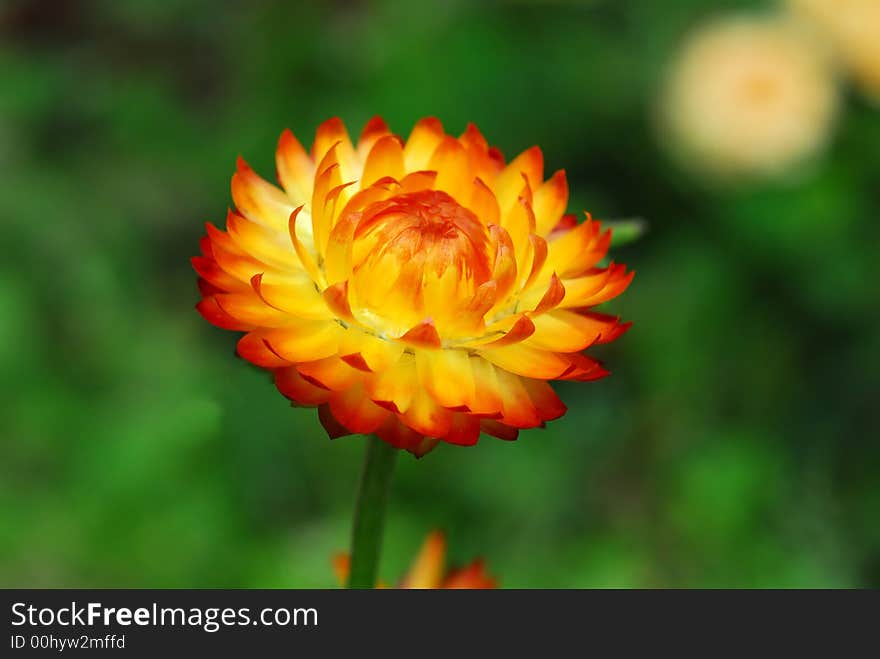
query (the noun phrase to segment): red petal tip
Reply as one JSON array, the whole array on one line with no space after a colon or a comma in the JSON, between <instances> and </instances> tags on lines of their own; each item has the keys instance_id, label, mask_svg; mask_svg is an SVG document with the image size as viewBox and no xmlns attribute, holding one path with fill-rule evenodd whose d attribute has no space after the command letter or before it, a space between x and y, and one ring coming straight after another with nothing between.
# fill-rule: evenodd
<instances>
[{"instance_id":1,"label":"red petal tip","mask_svg":"<svg viewBox=\"0 0 880 659\"><path fill-rule=\"evenodd\" d=\"M417 347L432 348L438 348L442 347L442 342L434 324L432 319L428 319L413 327L400 337L400 340Z\"/></svg>"}]
</instances>

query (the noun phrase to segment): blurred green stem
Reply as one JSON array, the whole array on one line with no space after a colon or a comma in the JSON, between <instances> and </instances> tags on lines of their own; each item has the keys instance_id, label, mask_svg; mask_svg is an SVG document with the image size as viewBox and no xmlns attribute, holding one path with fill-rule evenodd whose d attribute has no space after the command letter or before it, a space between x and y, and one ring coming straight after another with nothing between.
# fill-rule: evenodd
<instances>
[{"instance_id":1,"label":"blurred green stem","mask_svg":"<svg viewBox=\"0 0 880 659\"><path fill-rule=\"evenodd\" d=\"M355 508L351 552L351 562L348 588L370 589L375 587L381 546L388 493L398 449L374 436L367 438L367 445L359 489Z\"/></svg>"}]
</instances>

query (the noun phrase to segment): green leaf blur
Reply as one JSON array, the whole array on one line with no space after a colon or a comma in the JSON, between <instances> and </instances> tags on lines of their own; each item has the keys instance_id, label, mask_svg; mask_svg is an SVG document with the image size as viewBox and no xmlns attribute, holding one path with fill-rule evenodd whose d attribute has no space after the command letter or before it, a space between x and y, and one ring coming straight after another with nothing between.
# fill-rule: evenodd
<instances>
[{"instance_id":1,"label":"green leaf blur","mask_svg":"<svg viewBox=\"0 0 880 659\"><path fill-rule=\"evenodd\" d=\"M0 5L0 380L0 585L39 587L333 587L330 555L346 548L363 441L359 436L328 441L313 410L291 408L265 374L234 356L235 334L209 326L193 309L199 295L188 259L197 252L204 221L223 222L236 155L271 179L276 138L288 126L308 143L318 122L339 114L354 133L375 113L404 135L421 116L436 115L456 134L471 120L509 157L539 143L550 171L565 167L572 191L570 211L605 218L646 217L651 230L610 255L638 272L631 289L608 307L635 324L627 335L599 353L614 375L600 382L557 387L571 411L546 429L523 432L515 444L485 437L475 449L442 446L420 461L401 455L392 492L381 577L394 581L432 527L446 529L453 563L481 555L505 587L880 587L880 331L880 110L851 92L828 151L796 180L713 188L677 167L660 146L652 111L665 68L687 28L716 10L769 6L771 2L595 0L591 2L282 2L13 0Z\"/></svg>"}]
</instances>

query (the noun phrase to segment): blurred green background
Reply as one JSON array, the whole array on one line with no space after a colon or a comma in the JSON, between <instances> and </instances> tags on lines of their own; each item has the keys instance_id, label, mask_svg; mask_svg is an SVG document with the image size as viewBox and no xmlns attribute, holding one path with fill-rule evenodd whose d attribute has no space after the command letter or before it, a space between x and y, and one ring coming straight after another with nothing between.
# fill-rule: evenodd
<instances>
[{"instance_id":1,"label":"blurred green background","mask_svg":"<svg viewBox=\"0 0 880 659\"><path fill-rule=\"evenodd\" d=\"M651 221L648 235L612 254L638 271L634 285L609 308L636 323L628 335L599 354L615 374L602 382L558 387L571 412L545 430L526 431L513 445L486 437L473 449L442 446L419 462L403 455L395 478L381 574L389 581L401 574L429 528L447 529L453 563L482 555L505 587L880 587L880 331L880 221L880 113L851 92L828 152L798 180L717 189L680 171L660 147L652 114L663 73L689 26L724 9L769 6L770 2L606 0L587 2L288 2L4 0L0 5L0 357L2 440L0 459L0 585L38 587L334 587L329 555L346 547L363 442L357 437L328 441L312 410L291 409L264 373L233 356L235 334L211 327L192 309L199 296L188 258L196 253L205 220L223 223L236 154L271 178L275 141L286 126L308 143L318 122L339 114L354 133L375 113L405 136L419 117L436 114L454 134L472 120L510 157L536 142L543 147L548 171L565 166L573 189L570 210L589 209L598 218L643 215Z\"/></svg>"}]
</instances>

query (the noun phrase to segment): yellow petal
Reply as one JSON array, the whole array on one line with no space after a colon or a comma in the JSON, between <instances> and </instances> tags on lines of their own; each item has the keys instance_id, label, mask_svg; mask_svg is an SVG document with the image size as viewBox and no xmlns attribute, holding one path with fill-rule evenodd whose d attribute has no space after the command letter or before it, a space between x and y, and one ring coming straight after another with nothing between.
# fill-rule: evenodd
<instances>
[{"instance_id":1,"label":"yellow petal","mask_svg":"<svg viewBox=\"0 0 880 659\"><path fill-rule=\"evenodd\" d=\"M438 119L431 117L420 120L415 126L407 141L404 149L406 170L412 172L429 169L428 165L435 150L445 135L443 127Z\"/></svg>"},{"instance_id":2,"label":"yellow petal","mask_svg":"<svg viewBox=\"0 0 880 659\"><path fill-rule=\"evenodd\" d=\"M430 160L428 168L437 172L437 177L433 188L447 193L460 203L471 196L473 183L475 176L475 168L465 149L459 141L447 135L437 147Z\"/></svg>"},{"instance_id":3,"label":"yellow petal","mask_svg":"<svg viewBox=\"0 0 880 659\"><path fill-rule=\"evenodd\" d=\"M382 178L389 177L399 180L405 176L403 147L399 138L392 135L388 135L379 139L371 149L366 159L360 183L361 189L366 188Z\"/></svg>"},{"instance_id":4,"label":"yellow petal","mask_svg":"<svg viewBox=\"0 0 880 659\"><path fill-rule=\"evenodd\" d=\"M278 270L294 270L302 268L300 261L289 240L287 230L283 231L253 222L238 214L229 211L227 218L227 229L229 234L241 250Z\"/></svg>"},{"instance_id":5,"label":"yellow petal","mask_svg":"<svg viewBox=\"0 0 880 659\"><path fill-rule=\"evenodd\" d=\"M310 200L315 171L315 163L290 130L285 130L279 139L276 154L276 165L279 181L294 205L302 205Z\"/></svg>"},{"instance_id":6,"label":"yellow petal","mask_svg":"<svg viewBox=\"0 0 880 659\"><path fill-rule=\"evenodd\" d=\"M427 538L403 580L402 587L409 589L435 589L440 588L445 571L446 541L444 535L438 531L433 531Z\"/></svg>"},{"instance_id":7,"label":"yellow petal","mask_svg":"<svg viewBox=\"0 0 880 659\"><path fill-rule=\"evenodd\" d=\"M343 391L355 385L363 379L363 375L335 356L296 364L297 371L308 381L318 387L332 391Z\"/></svg>"},{"instance_id":8,"label":"yellow petal","mask_svg":"<svg viewBox=\"0 0 880 659\"><path fill-rule=\"evenodd\" d=\"M253 289L266 304L285 313L304 319L328 320L334 317L323 298L318 292L312 279L304 273L281 277L274 277L270 274L255 275L251 281Z\"/></svg>"},{"instance_id":9,"label":"yellow petal","mask_svg":"<svg viewBox=\"0 0 880 659\"><path fill-rule=\"evenodd\" d=\"M379 116L374 116L366 124L359 138L357 146L357 155L363 163L375 143L384 136L391 134L387 125L383 119Z\"/></svg>"},{"instance_id":10,"label":"yellow petal","mask_svg":"<svg viewBox=\"0 0 880 659\"><path fill-rule=\"evenodd\" d=\"M403 353L404 347L399 341L381 339L374 335L368 334L356 328L350 328L341 339L339 350L342 358L355 367L374 372L382 371L398 361Z\"/></svg>"},{"instance_id":11,"label":"yellow petal","mask_svg":"<svg viewBox=\"0 0 880 659\"><path fill-rule=\"evenodd\" d=\"M340 172L343 182L349 182L360 178L360 169L356 155L347 130L344 124L337 116L324 122L318 127L312 150L312 155L315 162L320 163L332 149L336 152L335 157L340 167ZM321 167L316 170L320 173Z\"/></svg>"},{"instance_id":12,"label":"yellow petal","mask_svg":"<svg viewBox=\"0 0 880 659\"><path fill-rule=\"evenodd\" d=\"M465 350L440 350L438 351L417 351L416 358L417 368L422 385L440 406L450 408L468 408L475 396L475 385L470 365L471 359Z\"/></svg>"},{"instance_id":13,"label":"yellow petal","mask_svg":"<svg viewBox=\"0 0 880 659\"><path fill-rule=\"evenodd\" d=\"M269 183L257 175L243 160L239 159L237 171L233 176L231 184L232 197L238 210L251 221L278 229L286 227L289 216L294 207L289 197L280 189Z\"/></svg>"},{"instance_id":14,"label":"yellow petal","mask_svg":"<svg viewBox=\"0 0 880 659\"><path fill-rule=\"evenodd\" d=\"M473 414L483 416L497 416L501 414L503 407L503 403L499 391L499 385L495 366L480 356L474 356L471 360L471 372L475 385L475 395L468 405Z\"/></svg>"},{"instance_id":15,"label":"yellow petal","mask_svg":"<svg viewBox=\"0 0 880 659\"><path fill-rule=\"evenodd\" d=\"M320 359L337 354L340 337L343 330L335 321L300 321L288 327L268 330L265 335L266 340L270 348L282 358L295 363Z\"/></svg>"},{"instance_id":16,"label":"yellow petal","mask_svg":"<svg viewBox=\"0 0 880 659\"><path fill-rule=\"evenodd\" d=\"M222 310L230 316L246 324L263 327L285 327L291 323L290 315L268 305L252 291L248 294L231 293L214 295L214 299Z\"/></svg>"},{"instance_id":17,"label":"yellow petal","mask_svg":"<svg viewBox=\"0 0 880 659\"><path fill-rule=\"evenodd\" d=\"M548 254L546 268L554 270L563 278L578 277L596 264L606 255L611 236L609 231L600 234L600 227L598 223L589 219L569 230L553 235L548 240Z\"/></svg>"},{"instance_id":18,"label":"yellow petal","mask_svg":"<svg viewBox=\"0 0 880 659\"><path fill-rule=\"evenodd\" d=\"M414 356L404 353L401 358L385 370L368 375L365 380L365 387L368 395L375 402L386 405L389 409L401 413L405 412L409 407L418 384L415 362Z\"/></svg>"},{"instance_id":19,"label":"yellow petal","mask_svg":"<svg viewBox=\"0 0 880 659\"><path fill-rule=\"evenodd\" d=\"M480 349L480 355L502 369L518 375L540 379L557 379L569 366L569 362L554 352L528 346L521 343L494 349Z\"/></svg>"},{"instance_id":20,"label":"yellow petal","mask_svg":"<svg viewBox=\"0 0 880 659\"><path fill-rule=\"evenodd\" d=\"M509 163L499 175L495 183L495 192L503 214L513 206L522 192L524 177L532 190L537 190L543 181L543 155L539 147L532 147L522 153Z\"/></svg>"},{"instance_id":21,"label":"yellow petal","mask_svg":"<svg viewBox=\"0 0 880 659\"><path fill-rule=\"evenodd\" d=\"M548 235L559 222L564 214L568 203L569 189L564 170L559 170L548 180L535 189L533 206L536 219L536 233L543 237Z\"/></svg>"},{"instance_id":22,"label":"yellow petal","mask_svg":"<svg viewBox=\"0 0 880 659\"><path fill-rule=\"evenodd\" d=\"M593 318L569 311L554 310L533 318L535 329L534 334L526 340L526 344L533 347L560 352L578 352L584 350L598 340L603 330L607 330L607 326Z\"/></svg>"}]
</instances>

